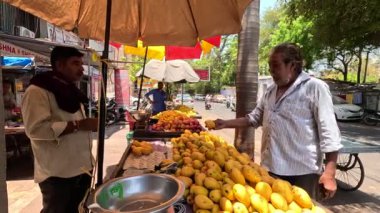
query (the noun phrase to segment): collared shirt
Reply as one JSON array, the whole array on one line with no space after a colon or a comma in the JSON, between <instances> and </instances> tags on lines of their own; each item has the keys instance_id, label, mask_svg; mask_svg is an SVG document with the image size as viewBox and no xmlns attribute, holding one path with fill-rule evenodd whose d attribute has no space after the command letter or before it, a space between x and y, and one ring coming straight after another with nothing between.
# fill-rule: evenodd
<instances>
[{"instance_id":1,"label":"collared shirt","mask_svg":"<svg viewBox=\"0 0 380 213\"><path fill-rule=\"evenodd\" d=\"M247 116L253 127L263 126L261 158L261 164L272 172L279 175L301 175L313 173L321 173L322 169L323 153L327 153L337 151L342 147L340 133L334 114L332 99L328 85L318 79L310 77L307 73L302 72L293 84L276 103L276 98L277 86L273 85L269 87L256 108Z\"/></svg>"},{"instance_id":2,"label":"collared shirt","mask_svg":"<svg viewBox=\"0 0 380 213\"><path fill-rule=\"evenodd\" d=\"M50 177L70 178L81 174L92 169L93 159L91 152L92 146L91 132L85 131L78 131L73 133L60 136L66 127L68 121L80 120L86 118L82 108L73 114L62 110L59 108L54 95L50 92L37 86L31 85L25 92L22 103L22 113L27 136L30 138L34 155L34 176L35 182L39 183Z\"/></svg>"},{"instance_id":3,"label":"collared shirt","mask_svg":"<svg viewBox=\"0 0 380 213\"><path fill-rule=\"evenodd\" d=\"M155 90L152 90L145 95L147 97L151 95L153 95L153 107L152 109L153 113L158 113L166 110L165 99L166 101L166 94L163 90L157 89L153 89Z\"/></svg>"}]
</instances>

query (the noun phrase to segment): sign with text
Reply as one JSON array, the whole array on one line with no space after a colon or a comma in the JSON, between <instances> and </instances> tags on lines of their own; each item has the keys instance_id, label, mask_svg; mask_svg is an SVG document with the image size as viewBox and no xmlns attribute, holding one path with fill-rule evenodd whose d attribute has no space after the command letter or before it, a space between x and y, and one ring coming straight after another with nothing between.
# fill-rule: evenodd
<instances>
[{"instance_id":1,"label":"sign with text","mask_svg":"<svg viewBox=\"0 0 380 213\"><path fill-rule=\"evenodd\" d=\"M33 56L37 62L48 62L50 61L49 57L47 57L45 56L31 51L20 47L4 41L0 41L0 55L3 55L8 56L6 55L15 56Z\"/></svg>"},{"instance_id":2,"label":"sign with text","mask_svg":"<svg viewBox=\"0 0 380 213\"><path fill-rule=\"evenodd\" d=\"M210 81L210 73L209 69L194 69L194 70L198 75L200 77L200 81Z\"/></svg>"}]
</instances>

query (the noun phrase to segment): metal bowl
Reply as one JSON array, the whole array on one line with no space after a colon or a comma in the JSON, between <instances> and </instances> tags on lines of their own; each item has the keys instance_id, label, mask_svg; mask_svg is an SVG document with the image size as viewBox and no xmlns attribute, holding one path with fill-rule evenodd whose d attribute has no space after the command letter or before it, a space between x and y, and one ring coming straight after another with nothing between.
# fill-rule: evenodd
<instances>
[{"instance_id":1,"label":"metal bowl","mask_svg":"<svg viewBox=\"0 0 380 213\"><path fill-rule=\"evenodd\" d=\"M165 212L176 202L182 198L185 188L183 183L170 175L158 174L146 174L138 176L119 178L106 183L97 190L95 194L95 201L98 210L102 212L119 212L148 213ZM92 210L98 211L89 207Z\"/></svg>"}]
</instances>

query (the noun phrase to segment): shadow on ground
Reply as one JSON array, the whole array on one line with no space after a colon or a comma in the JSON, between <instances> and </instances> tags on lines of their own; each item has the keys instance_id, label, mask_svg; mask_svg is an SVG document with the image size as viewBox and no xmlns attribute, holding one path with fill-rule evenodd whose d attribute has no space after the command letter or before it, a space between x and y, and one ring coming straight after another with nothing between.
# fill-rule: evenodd
<instances>
[{"instance_id":1,"label":"shadow on ground","mask_svg":"<svg viewBox=\"0 0 380 213\"><path fill-rule=\"evenodd\" d=\"M338 122L342 136L349 137L355 139L359 141L368 142L373 142L380 141L380 128L378 125L377 127L373 126L368 126L358 121L354 122L350 121L351 122L346 121L348 122Z\"/></svg>"},{"instance_id":2,"label":"shadow on ground","mask_svg":"<svg viewBox=\"0 0 380 213\"><path fill-rule=\"evenodd\" d=\"M339 212L352 213L360 213L364 212L369 213L375 213L380 212L380 200L378 196L370 194L365 193L359 190L351 192L344 191L338 190L334 198L326 201L320 202L329 209L334 212L341 213Z\"/></svg>"},{"instance_id":3,"label":"shadow on ground","mask_svg":"<svg viewBox=\"0 0 380 213\"><path fill-rule=\"evenodd\" d=\"M121 130L126 128L129 125L122 123L116 123L118 124L114 124L110 126L109 126L106 128L105 139L109 139L112 135Z\"/></svg>"},{"instance_id":4,"label":"shadow on ground","mask_svg":"<svg viewBox=\"0 0 380 213\"><path fill-rule=\"evenodd\" d=\"M32 180L34 177L34 172L33 157L31 152L26 152L19 156L11 156L13 157L7 159L7 181L14 180Z\"/></svg>"}]
</instances>

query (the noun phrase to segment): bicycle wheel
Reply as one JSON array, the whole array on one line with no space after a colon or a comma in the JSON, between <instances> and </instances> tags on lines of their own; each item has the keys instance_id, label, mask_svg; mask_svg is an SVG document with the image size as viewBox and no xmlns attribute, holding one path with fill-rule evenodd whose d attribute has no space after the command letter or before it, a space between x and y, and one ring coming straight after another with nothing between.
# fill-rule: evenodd
<instances>
[{"instance_id":1,"label":"bicycle wheel","mask_svg":"<svg viewBox=\"0 0 380 213\"><path fill-rule=\"evenodd\" d=\"M357 154L339 154L337 163L337 167L336 176L338 188L345 191L354 191L358 189L362 184L363 183L365 174L363 165L360 159Z\"/></svg>"}]
</instances>

